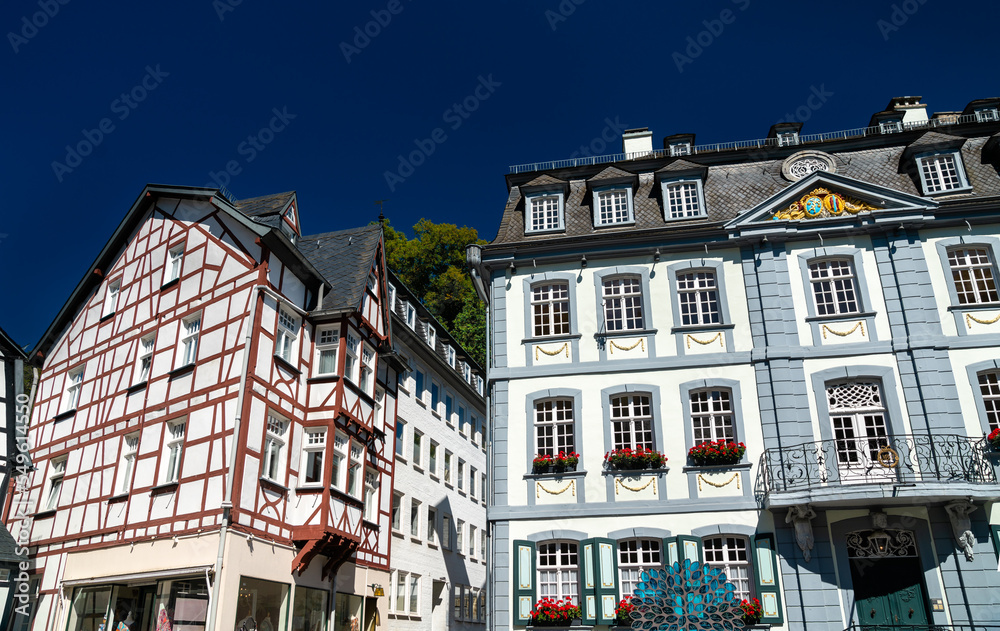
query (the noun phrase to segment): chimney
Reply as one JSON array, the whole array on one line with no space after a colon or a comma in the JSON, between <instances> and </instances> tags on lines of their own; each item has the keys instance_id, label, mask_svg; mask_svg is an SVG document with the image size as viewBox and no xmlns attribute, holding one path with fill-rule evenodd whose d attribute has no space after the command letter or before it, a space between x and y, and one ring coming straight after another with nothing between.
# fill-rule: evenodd
<instances>
[{"instance_id":1,"label":"chimney","mask_svg":"<svg viewBox=\"0 0 1000 631\"><path fill-rule=\"evenodd\" d=\"M885 110L893 110L904 113L902 121L904 126L911 123L916 123L928 121L928 116L926 111L927 105L920 103L922 96L904 96L892 98Z\"/></svg>"},{"instance_id":2,"label":"chimney","mask_svg":"<svg viewBox=\"0 0 1000 631\"><path fill-rule=\"evenodd\" d=\"M645 128L640 128L625 130L622 136L622 151L630 157L630 159L652 154L652 132Z\"/></svg>"}]
</instances>

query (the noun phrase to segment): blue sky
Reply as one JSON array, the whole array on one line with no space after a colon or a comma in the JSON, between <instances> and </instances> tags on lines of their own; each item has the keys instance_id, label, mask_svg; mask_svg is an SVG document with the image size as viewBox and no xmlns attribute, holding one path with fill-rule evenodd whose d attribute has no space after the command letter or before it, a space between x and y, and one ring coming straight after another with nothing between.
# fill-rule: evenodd
<instances>
[{"instance_id":1,"label":"blue sky","mask_svg":"<svg viewBox=\"0 0 1000 631\"><path fill-rule=\"evenodd\" d=\"M191 185L225 183L238 199L296 189L305 233L352 227L377 217L380 198L393 225L407 229L422 217L476 227L487 240L494 237L506 197L504 177L510 164L565 158L588 146L600 153L620 152L620 143L598 140L620 135L621 127L650 127L656 147L668 133L695 132L698 144L764 137L772 123L798 111L806 133L861 127L895 95L922 95L930 111L959 110L971 99L997 95L994 37L1000 7L992 1L959 5L938 0L874 0L819 3L718 0L685 4L594 0L547 0L474 3L412 0L360 0L348 3L186 0L164 3L7 0L0 6L3 140L0 146L4 208L0 213L0 324L20 345L34 345L142 189L148 182Z\"/></svg>"}]
</instances>

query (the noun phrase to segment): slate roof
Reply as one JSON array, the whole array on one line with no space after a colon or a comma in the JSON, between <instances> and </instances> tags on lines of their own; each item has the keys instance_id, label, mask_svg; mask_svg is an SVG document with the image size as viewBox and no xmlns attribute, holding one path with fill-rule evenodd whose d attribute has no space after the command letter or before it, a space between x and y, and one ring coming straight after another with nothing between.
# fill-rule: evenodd
<instances>
[{"instance_id":1,"label":"slate roof","mask_svg":"<svg viewBox=\"0 0 1000 631\"><path fill-rule=\"evenodd\" d=\"M280 219L280 214L295 195L295 191L285 192L237 201L235 205L239 211L261 224L277 227Z\"/></svg>"},{"instance_id":2,"label":"slate roof","mask_svg":"<svg viewBox=\"0 0 1000 631\"><path fill-rule=\"evenodd\" d=\"M608 170L607 165L561 169L539 174L527 184L535 185L543 180L555 182L569 181L569 191L565 199L565 233L524 235L525 202L516 177L510 182L509 193L497 235L490 245L543 242L602 233L610 238L626 236L638 230L670 227L680 229L691 226L709 226L728 221L794 184L782 176L782 163L792 154L804 150L824 151L834 159L837 174L918 196L923 196L918 173L904 154L922 146L927 149L950 144L960 151L972 191L962 191L963 198L1000 196L1000 176L992 161L1000 159L987 149L984 160L984 148L992 133L996 133L996 124L991 124L975 134L954 135L931 132L920 134L894 134L881 146L840 145L839 149L835 143L817 143L777 149L762 149L755 155L751 153L721 159L710 154L696 158L704 164L670 158L617 162L613 168L639 176L639 185L634 194L635 223L619 227L593 228L591 197L586 194L587 181ZM707 217L678 221L664 222L660 190L655 181L655 173L707 167L704 189Z\"/></svg>"},{"instance_id":3,"label":"slate roof","mask_svg":"<svg viewBox=\"0 0 1000 631\"><path fill-rule=\"evenodd\" d=\"M620 169L612 166L609 166L596 175L587 180L592 182L597 181L622 178L627 177L635 177L635 174Z\"/></svg>"},{"instance_id":4,"label":"slate roof","mask_svg":"<svg viewBox=\"0 0 1000 631\"><path fill-rule=\"evenodd\" d=\"M6 527L0 524L0 565L5 564L16 564L26 559L22 557L19 557L16 553L17 545L13 537Z\"/></svg>"},{"instance_id":5,"label":"slate roof","mask_svg":"<svg viewBox=\"0 0 1000 631\"><path fill-rule=\"evenodd\" d=\"M323 303L317 310L356 309L360 306L369 272L372 266L382 234L380 224L376 224L362 227L306 236L298 240L297 247L308 260L323 276L331 288L324 296Z\"/></svg>"},{"instance_id":6,"label":"slate roof","mask_svg":"<svg viewBox=\"0 0 1000 631\"><path fill-rule=\"evenodd\" d=\"M0 354L5 355L15 355L23 359L27 358L25 352L19 347L14 342L4 330L0 327Z\"/></svg>"}]
</instances>

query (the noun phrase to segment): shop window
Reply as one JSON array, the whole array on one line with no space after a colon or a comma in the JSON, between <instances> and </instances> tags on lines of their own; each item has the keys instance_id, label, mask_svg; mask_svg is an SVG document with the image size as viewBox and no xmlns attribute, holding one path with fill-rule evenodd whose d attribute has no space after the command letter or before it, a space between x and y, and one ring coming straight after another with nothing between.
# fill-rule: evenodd
<instances>
[{"instance_id":1,"label":"shop window","mask_svg":"<svg viewBox=\"0 0 1000 631\"><path fill-rule=\"evenodd\" d=\"M285 629L289 586L285 584L253 578L241 576L234 628L241 631L244 629L249 630ZM174 626L171 631L177 631L178 627Z\"/></svg>"},{"instance_id":2,"label":"shop window","mask_svg":"<svg viewBox=\"0 0 1000 631\"><path fill-rule=\"evenodd\" d=\"M296 586L293 604L291 631L322 631L326 630L326 624L329 596L329 591ZM265 631L262 627L259 631ZM277 626L274 631L278 631Z\"/></svg>"}]
</instances>

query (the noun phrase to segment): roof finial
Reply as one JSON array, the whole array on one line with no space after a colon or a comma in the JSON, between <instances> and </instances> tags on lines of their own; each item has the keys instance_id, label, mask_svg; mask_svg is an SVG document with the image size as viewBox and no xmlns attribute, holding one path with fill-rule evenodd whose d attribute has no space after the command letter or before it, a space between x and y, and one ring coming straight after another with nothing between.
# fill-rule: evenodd
<instances>
[{"instance_id":1,"label":"roof finial","mask_svg":"<svg viewBox=\"0 0 1000 631\"><path fill-rule=\"evenodd\" d=\"M383 203L390 200L386 199L375 200L375 204L379 206L380 212L378 218L379 223L384 227L386 219L383 213Z\"/></svg>"}]
</instances>

